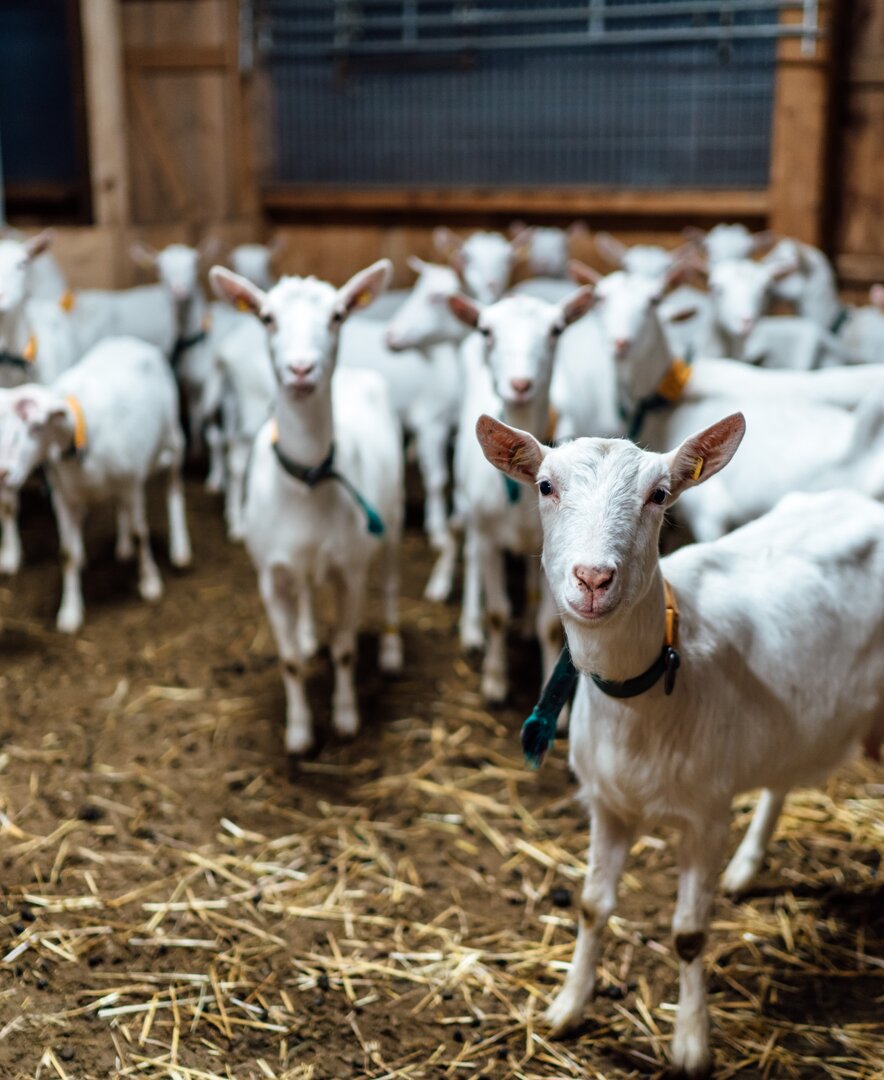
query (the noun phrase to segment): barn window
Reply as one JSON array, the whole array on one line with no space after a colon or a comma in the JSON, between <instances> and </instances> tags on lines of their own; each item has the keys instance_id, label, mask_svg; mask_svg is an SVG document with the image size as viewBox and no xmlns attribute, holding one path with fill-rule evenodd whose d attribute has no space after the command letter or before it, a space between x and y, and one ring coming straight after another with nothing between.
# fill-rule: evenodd
<instances>
[{"instance_id":1,"label":"barn window","mask_svg":"<svg viewBox=\"0 0 884 1080\"><path fill-rule=\"evenodd\" d=\"M336 185L342 188L606 187L631 189L766 188L768 181L777 37L785 32L804 32L811 43L815 30L809 3L807 24L786 29L778 19L785 0L266 0L257 0L259 47L272 84L272 182L279 185Z\"/></svg>"},{"instance_id":2,"label":"barn window","mask_svg":"<svg viewBox=\"0 0 884 1080\"><path fill-rule=\"evenodd\" d=\"M73 0L5 0L0 5L0 164L7 212L11 217L31 216L47 220L88 221L90 203L79 25L79 5Z\"/></svg>"}]
</instances>

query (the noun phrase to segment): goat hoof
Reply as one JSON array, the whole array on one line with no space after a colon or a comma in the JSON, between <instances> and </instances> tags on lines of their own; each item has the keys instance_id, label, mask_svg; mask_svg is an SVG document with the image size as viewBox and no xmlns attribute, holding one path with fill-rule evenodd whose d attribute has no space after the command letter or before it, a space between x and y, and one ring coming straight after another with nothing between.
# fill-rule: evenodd
<instances>
[{"instance_id":1,"label":"goat hoof","mask_svg":"<svg viewBox=\"0 0 884 1080\"><path fill-rule=\"evenodd\" d=\"M356 706L336 706L333 711L333 726L336 733L343 738L353 738L358 732L360 725L359 715Z\"/></svg>"},{"instance_id":2,"label":"goat hoof","mask_svg":"<svg viewBox=\"0 0 884 1080\"><path fill-rule=\"evenodd\" d=\"M83 622L83 617L82 612L71 609L63 609L59 611L56 622L57 630L62 633L69 634L77 633L81 629Z\"/></svg>"},{"instance_id":3,"label":"goat hoof","mask_svg":"<svg viewBox=\"0 0 884 1080\"><path fill-rule=\"evenodd\" d=\"M8 576L13 576L19 572L21 564L21 558L17 555L0 557L0 574Z\"/></svg>"},{"instance_id":4,"label":"goat hoof","mask_svg":"<svg viewBox=\"0 0 884 1080\"><path fill-rule=\"evenodd\" d=\"M305 755L312 749L314 742L312 732L309 727L305 728L287 728L285 738L286 751L288 755L295 757L301 757Z\"/></svg>"},{"instance_id":5,"label":"goat hoof","mask_svg":"<svg viewBox=\"0 0 884 1080\"><path fill-rule=\"evenodd\" d=\"M116 561L123 563L131 561L134 557L135 552L133 543L131 541L125 542L118 542L115 549L115 557Z\"/></svg>"},{"instance_id":6,"label":"goat hoof","mask_svg":"<svg viewBox=\"0 0 884 1080\"><path fill-rule=\"evenodd\" d=\"M402 671L403 661L403 653L401 635L397 632L388 632L383 634L380 642L379 663L380 670L386 674L394 674Z\"/></svg>"},{"instance_id":7,"label":"goat hoof","mask_svg":"<svg viewBox=\"0 0 884 1080\"><path fill-rule=\"evenodd\" d=\"M481 626L468 624L462 624L460 628L460 643L463 650L467 652L481 652L484 648L485 643L484 636Z\"/></svg>"},{"instance_id":8,"label":"goat hoof","mask_svg":"<svg viewBox=\"0 0 884 1080\"><path fill-rule=\"evenodd\" d=\"M508 692L508 688L507 683L504 677L494 674L484 674L481 683L481 690L483 698L488 704L495 705L502 705L506 700Z\"/></svg>"},{"instance_id":9,"label":"goat hoof","mask_svg":"<svg viewBox=\"0 0 884 1080\"><path fill-rule=\"evenodd\" d=\"M205 481L205 491L210 494L221 494L224 490L224 484L223 477L214 476L210 474Z\"/></svg>"},{"instance_id":10,"label":"goat hoof","mask_svg":"<svg viewBox=\"0 0 884 1080\"><path fill-rule=\"evenodd\" d=\"M451 593L452 587L452 583L446 578L431 576L424 590L424 599L433 603L445 603L448 599Z\"/></svg>"},{"instance_id":11,"label":"goat hoof","mask_svg":"<svg viewBox=\"0 0 884 1080\"><path fill-rule=\"evenodd\" d=\"M583 1009L570 991L566 987L558 995L546 1011L544 1017L550 1029L550 1034L556 1038L562 1037L579 1027L582 1021Z\"/></svg>"},{"instance_id":12,"label":"goat hoof","mask_svg":"<svg viewBox=\"0 0 884 1080\"><path fill-rule=\"evenodd\" d=\"M722 878L722 888L725 893L734 896L738 896L746 892L753 884L761 868L764 855L755 856L750 853L741 853L739 848L726 868Z\"/></svg>"},{"instance_id":13,"label":"goat hoof","mask_svg":"<svg viewBox=\"0 0 884 1080\"><path fill-rule=\"evenodd\" d=\"M708 1036L705 1027L684 1032L677 1029L673 1037L671 1052L674 1069L677 1074L693 1080L700 1080L711 1073L712 1061L708 1045Z\"/></svg>"},{"instance_id":14,"label":"goat hoof","mask_svg":"<svg viewBox=\"0 0 884 1080\"><path fill-rule=\"evenodd\" d=\"M143 578L139 583L139 589L140 595L146 602L156 602L161 599L163 592L162 582L158 575L153 575Z\"/></svg>"},{"instance_id":15,"label":"goat hoof","mask_svg":"<svg viewBox=\"0 0 884 1080\"><path fill-rule=\"evenodd\" d=\"M182 544L170 550L170 561L173 566L179 569L184 569L190 567L192 560L192 553L189 544Z\"/></svg>"}]
</instances>

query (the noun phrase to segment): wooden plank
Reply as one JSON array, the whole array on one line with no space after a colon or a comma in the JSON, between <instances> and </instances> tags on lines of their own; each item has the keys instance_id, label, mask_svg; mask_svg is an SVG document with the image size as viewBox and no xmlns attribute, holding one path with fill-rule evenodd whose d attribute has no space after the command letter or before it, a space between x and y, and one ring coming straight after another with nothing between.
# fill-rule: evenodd
<instances>
[{"instance_id":1,"label":"wooden plank","mask_svg":"<svg viewBox=\"0 0 884 1080\"><path fill-rule=\"evenodd\" d=\"M93 216L99 224L125 225L129 220L130 208L125 106L120 15L116 0L89 0L80 5L89 136L89 147Z\"/></svg>"},{"instance_id":2,"label":"wooden plank","mask_svg":"<svg viewBox=\"0 0 884 1080\"><path fill-rule=\"evenodd\" d=\"M884 283L884 254L871 254L845 253L838 256L836 264L839 275L847 281L867 284Z\"/></svg>"},{"instance_id":3,"label":"wooden plank","mask_svg":"<svg viewBox=\"0 0 884 1080\"><path fill-rule=\"evenodd\" d=\"M784 39L779 42L773 125L770 182L770 229L821 247L824 241L827 225L825 214L829 123L831 62L828 42L824 39L817 42L811 55L804 53L801 39ZM831 29L831 6L826 0L821 0L819 13L820 25ZM783 10L781 20L788 24L801 23L801 11Z\"/></svg>"},{"instance_id":4,"label":"wooden plank","mask_svg":"<svg viewBox=\"0 0 884 1080\"><path fill-rule=\"evenodd\" d=\"M228 63L228 55L225 46L161 45L159 46L128 46L124 52L127 70L138 69L178 70L225 69Z\"/></svg>"},{"instance_id":5,"label":"wooden plank","mask_svg":"<svg viewBox=\"0 0 884 1080\"><path fill-rule=\"evenodd\" d=\"M178 163L166 146L164 134L155 116L151 102L143 88L141 76L133 72L127 80L129 95L142 132L146 139L160 172L165 180L178 212L184 215L190 208L190 200L188 192L178 173Z\"/></svg>"},{"instance_id":6,"label":"wooden plank","mask_svg":"<svg viewBox=\"0 0 884 1080\"><path fill-rule=\"evenodd\" d=\"M274 213L320 211L330 213L407 213L457 214L468 217L492 214L533 215L613 215L654 217L715 218L765 217L770 209L768 192L758 190L637 190L615 189L426 189L422 190L358 189L336 189L332 187L291 187L269 187L262 192L265 209Z\"/></svg>"},{"instance_id":7,"label":"wooden plank","mask_svg":"<svg viewBox=\"0 0 884 1080\"><path fill-rule=\"evenodd\" d=\"M851 62L848 80L851 85L863 85L876 86L884 88L884 55L875 57L862 57L856 58Z\"/></svg>"}]
</instances>

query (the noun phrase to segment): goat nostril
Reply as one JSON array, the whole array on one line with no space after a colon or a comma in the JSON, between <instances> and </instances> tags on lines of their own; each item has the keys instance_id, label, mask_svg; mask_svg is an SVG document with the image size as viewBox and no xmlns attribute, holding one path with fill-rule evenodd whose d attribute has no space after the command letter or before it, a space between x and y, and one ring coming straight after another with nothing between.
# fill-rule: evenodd
<instances>
[{"instance_id":1,"label":"goat nostril","mask_svg":"<svg viewBox=\"0 0 884 1080\"><path fill-rule=\"evenodd\" d=\"M315 367L314 363L305 363L303 364L291 364L290 367L291 372L297 377L304 377L312 373Z\"/></svg>"},{"instance_id":2,"label":"goat nostril","mask_svg":"<svg viewBox=\"0 0 884 1080\"><path fill-rule=\"evenodd\" d=\"M520 394L524 394L529 392L534 384L531 379L515 378L510 380L511 387L514 392Z\"/></svg>"},{"instance_id":3,"label":"goat nostril","mask_svg":"<svg viewBox=\"0 0 884 1080\"><path fill-rule=\"evenodd\" d=\"M585 592L602 592L609 588L616 576L616 568L609 566L587 566L579 565L574 567L573 573L579 588Z\"/></svg>"}]
</instances>

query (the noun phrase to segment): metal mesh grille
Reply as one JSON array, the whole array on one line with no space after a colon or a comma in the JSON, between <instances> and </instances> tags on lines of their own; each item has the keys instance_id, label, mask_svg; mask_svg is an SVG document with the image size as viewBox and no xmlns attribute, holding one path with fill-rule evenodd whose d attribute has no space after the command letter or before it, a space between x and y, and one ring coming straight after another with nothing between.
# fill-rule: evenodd
<instances>
[{"instance_id":1,"label":"metal mesh grille","mask_svg":"<svg viewBox=\"0 0 884 1080\"><path fill-rule=\"evenodd\" d=\"M564 6L562 0L535 4L522 0L300 0L264 0L259 10L261 52L271 75L274 97L275 182L302 185L333 184L351 188L598 185L638 188L763 187L767 185L778 10L784 3L753 0L610 0Z\"/></svg>"}]
</instances>

